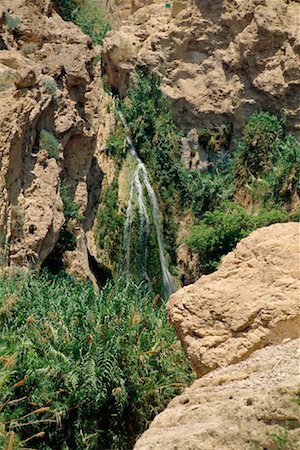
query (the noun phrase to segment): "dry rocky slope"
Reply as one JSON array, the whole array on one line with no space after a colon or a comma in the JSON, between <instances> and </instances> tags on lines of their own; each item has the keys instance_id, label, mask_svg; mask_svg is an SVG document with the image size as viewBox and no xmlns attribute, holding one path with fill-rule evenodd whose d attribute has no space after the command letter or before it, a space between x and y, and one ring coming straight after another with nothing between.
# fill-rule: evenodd
<instances>
[{"instance_id":1,"label":"dry rocky slope","mask_svg":"<svg viewBox=\"0 0 300 450\"><path fill-rule=\"evenodd\" d=\"M125 25L109 33L104 43L103 58L107 65L109 83L123 94L135 68L149 68L160 74L163 80L162 87L165 94L171 99L178 122L186 129L199 128L216 124L233 123L235 136L239 133L248 116L260 108L279 113L281 108L285 108L289 126L294 133L300 134L300 7L299 1L271 0L181 0L170 2L173 9L165 9L165 2L157 1L124 1L121 12L126 18ZM118 0L109 0L109 12L115 9L117 18L119 13Z\"/></svg>"},{"instance_id":2,"label":"dry rocky slope","mask_svg":"<svg viewBox=\"0 0 300 450\"><path fill-rule=\"evenodd\" d=\"M134 450L207 450L276 449L280 448L295 449L300 441L299 425L300 421L300 355L299 351L300 331L299 223L285 223L259 229L240 242L235 250L226 256L215 273L202 277L194 284L179 290L168 300L167 309L170 320L174 326L190 361L200 379L171 402L165 411L156 417L149 429L137 442ZM285 447L279 447L280 437L286 440Z\"/></svg>"},{"instance_id":3,"label":"dry rocky slope","mask_svg":"<svg viewBox=\"0 0 300 450\"><path fill-rule=\"evenodd\" d=\"M1 157L0 178L0 237L2 245L2 261L7 265L28 267L42 263L55 246L64 220L62 200L59 193L62 182L69 186L71 198L76 201L80 212L85 218L81 224L73 224L78 243L77 250L66 255L65 264L77 275L90 276L87 253L86 242L91 230L104 174L101 149L107 135L110 122L106 106L107 102L102 87L100 75L93 65L94 52L91 41L74 24L64 22L48 0L1 0L0 11L0 144ZM46 148L39 148L38 135L44 129L53 134L59 142L59 155L55 158L49 156Z\"/></svg>"}]
</instances>

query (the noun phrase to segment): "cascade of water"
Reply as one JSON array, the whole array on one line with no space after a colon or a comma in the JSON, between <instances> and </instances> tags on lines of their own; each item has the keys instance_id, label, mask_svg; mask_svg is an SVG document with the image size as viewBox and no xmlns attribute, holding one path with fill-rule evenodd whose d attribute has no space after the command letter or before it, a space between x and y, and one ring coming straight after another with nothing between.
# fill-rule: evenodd
<instances>
[{"instance_id":1,"label":"cascade of water","mask_svg":"<svg viewBox=\"0 0 300 450\"><path fill-rule=\"evenodd\" d=\"M136 189L139 209L140 223L140 242L146 244L150 233L150 221L145 204L140 174L149 198L154 222L159 250L159 256L163 278L163 282L166 295L168 296L175 290L172 278L169 272L164 252L164 245L162 231L159 208L156 196L149 179L146 167L138 155L134 145L130 136L130 132L125 118L121 110L118 107L118 112L126 133L126 139L133 157L136 161L137 165L132 178L130 186L130 194L126 214L126 218L124 228L124 242L126 265L126 269L129 274L130 268L130 240L131 228L133 220L133 206L134 192ZM147 245L144 245L144 257L143 270L147 278L146 266L147 256Z\"/></svg>"}]
</instances>

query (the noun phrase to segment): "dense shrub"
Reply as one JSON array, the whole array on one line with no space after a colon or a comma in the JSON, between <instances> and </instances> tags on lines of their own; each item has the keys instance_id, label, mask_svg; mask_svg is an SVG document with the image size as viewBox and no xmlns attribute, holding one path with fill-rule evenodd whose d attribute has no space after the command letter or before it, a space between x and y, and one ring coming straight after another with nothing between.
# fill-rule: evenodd
<instances>
[{"instance_id":1,"label":"dense shrub","mask_svg":"<svg viewBox=\"0 0 300 450\"><path fill-rule=\"evenodd\" d=\"M71 278L59 276L53 278L45 273L38 277L0 278L0 385L1 389L0 422L5 423L7 431L17 432L20 439L35 449L72 450L131 449L136 436L145 429L151 419L165 406L168 401L194 378L177 343L173 329L167 324L164 305L143 287L119 280L115 286L108 284L99 295L95 293L90 285L76 282ZM0 426L0 442L6 438Z\"/></svg>"},{"instance_id":2,"label":"dense shrub","mask_svg":"<svg viewBox=\"0 0 300 450\"><path fill-rule=\"evenodd\" d=\"M267 112L258 112L251 116L246 125L243 132L243 136L239 150L239 166L237 167L237 171L242 167L248 174L251 178L251 175L256 176L265 172L270 169L273 160L284 137L284 129L282 121L275 116Z\"/></svg>"},{"instance_id":3,"label":"dense shrub","mask_svg":"<svg viewBox=\"0 0 300 450\"><path fill-rule=\"evenodd\" d=\"M230 145L232 133L232 125L224 125L219 127L215 127L212 129L207 128L203 128L198 131L198 141L205 151L211 154L217 155L224 151L228 151Z\"/></svg>"},{"instance_id":4,"label":"dense shrub","mask_svg":"<svg viewBox=\"0 0 300 450\"><path fill-rule=\"evenodd\" d=\"M181 197L183 199L188 190L186 182L187 176L181 162L181 147L180 134L174 123L169 103L167 99L160 89L160 81L159 77L152 73L145 75L141 72L139 72L134 86L130 87L128 91L128 99L124 106L124 112L130 128L134 142L141 158L148 168L158 187L159 192L163 200L167 203L169 198Z\"/></svg>"},{"instance_id":5,"label":"dense shrub","mask_svg":"<svg viewBox=\"0 0 300 450\"><path fill-rule=\"evenodd\" d=\"M239 143L234 163L234 174L235 184L238 190L241 189L248 191L253 202L253 209L256 210L263 206L270 208L280 204L289 208L293 196L299 188L300 160L300 142L290 135L286 134L283 120L269 113L261 112L253 115L246 124L241 142Z\"/></svg>"},{"instance_id":6,"label":"dense shrub","mask_svg":"<svg viewBox=\"0 0 300 450\"><path fill-rule=\"evenodd\" d=\"M44 129L43 128L40 132L39 137L39 149L42 150L46 150L48 153L48 157L58 159L59 155L58 145L59 145L57 140L54 135L50 132Z\"/></svg>"},{"instance_id":7,"label":"dense shrub","mask_svg":"<svg viewBox=\"0 0 300 450\"><path fill-rule=\"evenodd\" d=\"M56 0L57 5L59 6L65 19L73 22L80 27L83 32L89 36L95 44L102 44L105 35L110 28L109 24L105 19L100 7L95 0Z\"/></svg>"},{"instance_id":8,"label":"dense shrub","mask_svg":"<svg viewBox=\"0 0 300 450\"><path fill-rule=\"evenodd\" d=\"M103 254L101 259L104 264L110 265L111 262L115 263L113 268L115 273L119 261L120 251L122 245L124 214L119 211L118 198L118 172L110 185L104 185L101 192L100 203L97 214L97 222L95 236L100 250L105 250L106 255L108 256L108 260L105 260L105 256Z\"/></svg>"},{"instance_id":9,"label":"dense shrub","mask_svg":"<svg viewBox=\"0 0 300 450\"><path fill-rule=\"evenodd\" d=\"M125 142L125 133L123 127L119 126L116 127L115 131L111 133L107 140L106 145L106 151L108 155L115 158L118 164L126 157L127 148Z\"/></svg>"},{"instance_id":10,"label":"dense shrub","mask_svg":"<svg viewBox=\"0 0 300 450\"><path fill-rule=\"evenodd\" d=\"M289 216L285 211L281 210L262 211L260 214L254 217L246 213L242 207L232 202L222 202L214 211L205 213L199 224L192 227L190 233L186 239L186 243L191 251L198 253L200 257L200 262L203 273L210 273L216 269L222 256L233 250L237 243L244 237L248 235L257 228L269 225L276 222L285 222L289 220Z\"/></svg>"},{"instance_id":11,"label":"dense shrub","mask_svg":"<svg viewBox=\"0 0 300 450\"><path fill-rule=\"evenodd\" d=\"M189 185L190 189L191 207L192 211L197 218L201 218L204 213L208 211L212 211L219 206L221 202L233 198L234 187L232 182L233 178L231 173L227 166L220 167L214 166L212 169L206 172L202 172L194 171L190 177L191 180Z\"/></svg>"}]
</instances>

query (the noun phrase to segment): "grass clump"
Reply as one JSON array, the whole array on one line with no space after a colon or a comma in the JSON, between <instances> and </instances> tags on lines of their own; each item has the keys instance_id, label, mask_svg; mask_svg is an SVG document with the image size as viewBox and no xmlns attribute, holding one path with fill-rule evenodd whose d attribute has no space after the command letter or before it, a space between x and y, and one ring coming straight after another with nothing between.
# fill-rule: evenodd
<instances>
[{"instance_id":1,"label":"grass clump","mask_svg":"<svg viewBox=\"0 0 300 450\"><path fill-rule=\"evenodd\" d=\"M39 139L39 150L46 150L48 153L48 157L50 158L54 158L57 160L59 157L59 144L53 133L50 132L44 129L43 128L40 132Z\"/></svg>"},{"instance_id":2,"label":"grass clump","mask_svg":"<svg viewBox=\"0 0 300 450\"><path fill-rule=\"evenodd\" d=\"M89 450L109 449L124 450L132 448L135 439L146 427L156 414L164 408L167 402L194 378L181 349L177 344L173 329L167 324L164 305L156 300L152 294L141 286L119 280L114 287L110 283L97 295L89 284L75 282L71 277L43 275L0 279L0 311L5 311L1 316L0 341L0 383L1 389L0 422L5 423L6 432L16 432L23 442L30 442L30 448L60 450L64 449ZM14 303L10 300L14 294Z\"/></svg>"},{"instance_id":3,"label":"grass clump","mask_svg":"<svg viewBox=\"0 0 300 450\"><path fill-rule=\"evenodd\" d=\"M21 25L21 19L18 17L14 17L10 14L9 13L5 13L4 18L5 16L5 20L10 31L14 31L18 30L18 29Z\"/></svg>"}]
</instances>

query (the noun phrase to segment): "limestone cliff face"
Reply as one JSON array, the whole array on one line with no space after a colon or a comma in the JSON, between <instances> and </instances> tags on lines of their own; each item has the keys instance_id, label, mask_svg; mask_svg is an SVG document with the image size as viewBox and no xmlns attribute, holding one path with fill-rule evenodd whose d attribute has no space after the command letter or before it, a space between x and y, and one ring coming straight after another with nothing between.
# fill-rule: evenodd
<instances>
[{"instance_id":1,"label":"limestone cliff face","mask_svg":"<svg viewBox=\"0 0 300 450\"><path fill-rule=\"evenodd\" d=\"M208 0L183 0L170 2L173 9L166 9L165 2L150 2L129 15L125 25L108 34L104 44L103 57L107 64L109 81L113 87L123 93L136 68L146 69L150 68L160 74L163 80L162 89L172 102L174 111L180 125L186 129L206 127L213 124L234 123L234 133L238 134L248 116L257 110L262 109L278 113L281 108L285 109L291 131L300 134L300 68L300 39L299 28L300 2L277 0L261 0L239 1L219 0L212 2Z\"/></svg>"},{"instance_id":2,"label":"limestone cliff face","mask_svg":"<svg viewBox=\"0 0 300 450\"><path fill-rule=\"evenodd\" d=\"M259 229L240 242L235 250L225 257L219 269L211 275L203 276L194 284L181 289L170 298L167 307L168 315L199 378L192 386L170 402L166 410L157 416L149 428L136 443L135 450L210 450L299 449L300 397L299 358L300 332L299 223L285 223Z\"/></svg>"},{"instance_id":3,"label":"limestone cliff face","mask_svg":"<svg viewBox=\"0 0 300 450\"><path fill-rule=\"evenodd\" d=\"M100 76L93 64L94 51L90 40L74 25L63 21L47 0L3 0L0 6L0 144L1 157L0 178L0 235L2 246L2 258L6 265L27 267L41 264L54 248L62 225L65 221L62 201L59 193L62 182L68 186L71 198L75 200L84 219L74 230L78 240L78 249L66 257L66 264L77 274L89 275L85 234L91 230L101 187L103 172L100 166L101 149L108 131L109 117L106 108L107 99L103 93ZM47 145L41 146L39 135L43 129L52 135L58 143L56 154L51 153Z\"/></svg>"}]
</instances>

